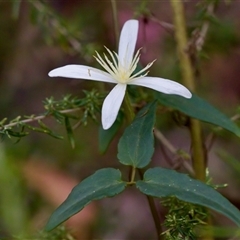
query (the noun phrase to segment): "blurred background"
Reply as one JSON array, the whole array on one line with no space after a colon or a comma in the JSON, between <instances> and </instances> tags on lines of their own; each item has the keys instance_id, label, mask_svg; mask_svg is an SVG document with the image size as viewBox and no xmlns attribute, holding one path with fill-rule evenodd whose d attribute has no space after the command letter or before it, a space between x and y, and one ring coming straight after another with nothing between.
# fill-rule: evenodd
<instances>
[{"instance_id":1,"label":"blurred background","mask_svg":"<svg viewBox=\"0 0 240 240\"><path fill-rule=\"evenodd\" d=\"M102 53L104 46L117 51L113 17L112 1L77 0L25 1L0 1L0 121L6 117L10 120L20 116L40 115L45 112L43 101L51 96L59 100L66 94L83 97L83 90L102 89L99 83L91 81L75 80L63 78L48 78L48 72L54 68L72 63L89 65L99 67L93 56L96 50ZM101 168L108 167L122 168L116 159L118 139L122 132L122 128L105 154L100 154L98 140L98 124L90 119L87 125L77 128L74 132L76 147L72 149L63 126L50 119L46 123L57 133L64 136L63 140L56 139L47 135L30 131L29 135L18 142L16 138L9 139L2 134L0 145L0 239L51 239L40 232L52 212L66 197L73 187L81 180ZM219 1L209 19L209 27L203 48L195 62L196 68L197 93L230 117L238 114L240 95L240 30L240 1ZM133 189L131 189L113 199L106 199L89 205L79 214L67 222L67 228L72 229L73 237L66 232L64 228L59 228L53 235L53 239L156 239L154 225L145 198ZM117 15L120 29L126 20L136 17L141 21L137 48L143 47L140 62L144 65L157 58L151 70L151 75L181 81L173 34L171 6L168 1L122 1L117 2ZM240 207L240 169L238 159L240 155L239 139L225 131L221 131L216 137L209 153L209 170L215 184L229 183L228 187L221 190L236 206ZM158 126L175 147L190 151L189 134L186 128L177 126L169 113L159 118ZM191 31L199 26L205 21L202 17L204 7L207 1L185 1L187 23L190 37ZM161 143L156 141L156 153L154 157L154 165L169 166L162 153ZM203 124L206 140L213 128L210 124ZM219 219L217 224L232 225L226 218Z\"/></svg>"}]
</instances>

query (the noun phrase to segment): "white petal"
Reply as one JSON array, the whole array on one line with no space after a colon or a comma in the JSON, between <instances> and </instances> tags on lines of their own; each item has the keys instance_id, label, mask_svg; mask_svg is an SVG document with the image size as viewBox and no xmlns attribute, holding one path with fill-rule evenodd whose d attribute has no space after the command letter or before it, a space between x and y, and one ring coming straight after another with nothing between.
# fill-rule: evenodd
<instances>
[{"instance_id":1,"label":"white petal","mask_svg":"<svg viewBox=\"0 0 240 240\"><path fill-rule=\"evenodd\" d=\"M125 68L128 68L132 61L135 48L137 39L138 32L138 28L139 24L137 20L128 20L124 25L121 32L119 43L119 47L118 52L120 64Z\"/></svg>"},{"instance_id":2,"label":"white petal","mask_svg":"<svg viewBox=\"0 0 240 240\"><path fill-rule=\"evenodd\" d=\"M103 129L107 129L110 128L116 119L121 105L125 94L127 84L117 84L108 95L105 99L103 104L102 111L102 121Z\"/></svg>"},{"instance_id":3,"label":"white petal","mask_svg":"<svg viewBox=\"0 0 240 240\"><path fill-rule=\"evenodd\" d=\"M140 78L136 78L127 84L136 85L142 86L153 89L160 92L167 94L173 94L182 96L186 98L191 98L192 96L191 92L185 87L177 82L166 79L155 77L144 77Z\"/></svg>"},{"instance_id":4,"label":"white petal","mask_svg":"<svg viewBox=\"0 0 240 240\"><path fill-rule=\"evenodd\" d=\"M60 67L50 71L48 75L51 77L61 77L74 78L81 79L94 80L98 81L116 83L116 81L112 78L110 74L101 70L91 67L83 65L65 65L67 66Z\"/></svg>"}]
</instances>

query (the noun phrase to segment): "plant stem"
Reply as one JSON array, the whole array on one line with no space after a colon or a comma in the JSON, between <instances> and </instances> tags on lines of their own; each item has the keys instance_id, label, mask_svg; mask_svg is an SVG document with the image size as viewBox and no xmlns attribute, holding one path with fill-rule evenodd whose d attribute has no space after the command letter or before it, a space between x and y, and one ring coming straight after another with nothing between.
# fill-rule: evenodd
<instances>
[{"instance_id":1,"label":"plant stem","mask_svg":"<svg viewBox=\"0 0 240 240\"><path fill-rule=\"evenodd\" d=\"M163 240L163 236L161 235L163 231L162 230L161 226L161 222L158 214L157 211L154 201L153 197L149 196L147 196L148 203L151 211L151 213L153 217L155 225L157 232L157 239L159 240Z\"/></svg>"},{"instance_id":2,"label":"plant stem","mask_svg":"<svg viewBox=\"0 0 240 240\"><path fill-rule=\"evenodd\" d=\"M127 123L130 124L131 124L135 116L135 114L132 108L129 96L127 90L126 91L123 104L124 106L125 116L127 120ZM131 183L134 182L135 175L136 169L133 167L131 167L129 180Z\"/></svg>"},{"instance_id":3,"label":"plant stem","mask_svg":"<svg viewBox=\"0 0 240 240\"><path fill-rule=\"evenodd\" d=\"M112 9L113 13L113 18L114 26L115 36L116 46L118 46L119 34L119 27L118 23L117 10L117 5L116 0L111 0Z\"/></svg>"},{"instance_id":4,"label":"plant stem","mask_svg":"<svg viewBox=\"0 0 240 240\"><path fill-rule=\"evenodd\" d=\"M134 167L132 167L131 172L130 183L134 183L136 172L136 168Z\"/></svg>"},{"instance_id":5,"label":"plant stem","mask_svg":"<svg viewBox=\"0 0 240 240\"><path fill-rule=\"evenodd\" d=\"M173 154L178 157L174 160L176 161L182 159L184 159L182 163L183 166L188 172L190 174L193 176L195 176L195 173L192 167L189 163L190 155L187 153L181 150L181 151L173 146L159 130L155 128L154 130L154 134L157 139Z\"/></svg>"},{"instance_id":6,"label":"plant stem","mask_svg":"<svg viewBox=\"0 0 240 240\"><path fill-rule=\"evenodd\" d=\"M163 236L161 235L163 231L162 230L161 226L161 222L158 214L157 211L154 201L153 197L149 196L147 196L148 203L150 207L151 213L153 217L155 225L157 232L157 236L158 240L162 240L163 238Z\"/></svg>"},{"instance_id":7,"label":"plant stem","mask_svg":"<svg viewBox=\"0 0 240 240\"><path fill-rule=\"evenodd\" d=\"M161 232L162 234L162 232L160 219L158 215L157 211L153 198L149 196L147 196L148 203L153 217L157 232L158 240L161 240L162 238ZM127 90L126 91L123 103L124 107L125 114L128 124L131 124L135 116ZM114 25L116 42L118 46L119 33L119 30L117 14L117 7L116 2L115 0L111 0L112 7L113 13ZM130 183L133 183L135 179L136 172L136 168L132 167L131 169L130 178ZM143 174L141 170L139 168L138 170L142 180L143 178Z\"/></svg>"},{"instance_id":8,"label":"plant stem","mask_svg":"<svg viewBox=\"0 0 240 240\"><path fill-rule=\"evenodd\" d=\"M146 195L148 202L155 225L157 232L157 234L158 240L163 240L163 235L160 234L164 231L162 231L161 222L158 214L157 211L154 201L153 197ZM143 179L143 171L140 169L138 169L139 174L141 179Z\"/></svg>"},{"instance_id":9,"label":"plant stem","mask_svg":"<svg viewBox=\"0 0 240 240\"><path fill-rule=\"evenodd\" d=\"M160 219L158 215L158 214L153 198L149 196L146 196L148 201L149 206L151 211L157 232L158 238L158 240L161 240L162 238L161 232L162 234L162 232ZM130 99L127 90L125 95L124 102L124 109L127 120L128 123L130 124L133 120L135 116L135 114L131 105ZM136 171L136 168L132 167L131 169L130 178L130 183L134 182L135 175ZM139 174L141 178L142 180L143 178L143 173L141 169L138 169Z\"/></svg>"},{"instance_id":10,"label":"plant stem","mask_svg":"<svg viewBox=\"0 0 240 240\"><path fill-rule=\"evenodd\" d=\"M124 104L124 109L127 120L128 123L130 124L133 120L135 116L135 114L131 105L131 103L128 92L127 93L127 89L126 91L123 104Z\"/></svg>"},{"instance_id":11,"label":"plant stem","mask_svg":"<svg viewBox=\"0 0 240 240\"><path fill-rule=\"evenodd\" d=\"M190 58L186 51L187 45L187 37L185 20L184 15L184 9L182 1L171 0L171 3L174 15L175 35L180 63L181 70L184 84L192 91L194 92L195 90L194 72L191 63ZM203 143L201 125L199 121L195 119L190 118L190 128L192 144L192 149L193 167L196 175L195 177L201 181L205 181L206 176L205 169L206 168L205 163L205 152L203 147Z\"/></svg>"},{"instance_id":12,"label":"plant stem","mask_svg":"<svg viewBox=\"0 0 240 240\"><path fill-rule=\"evenodd\" d=\"M46 118L51 116L51 114L47 114L49 115L44 115L34 116L30 118L22 120L19 119L19 121L9 123L9 124L4 125L0 126L0 130L4 128L8 128L13 127L19 124L20 123L28 123L36 121L42 120ZM81 108L75 108L73 109L68 109L60 111L59 112L63 114L70 113L71 113L82 110Z\"/></svg>"},{"instance_id":13,"label":"plant stem","mask_svg":"<svg viewBox=\"0 0 240 240\"><path fill-rule=\"evenodd\" d=\"M181 70L184 84L192 91L195 92L195 86L194 73L190 58L187 52L187 43L188 45L185 18L183 3L181 0L175 1L177 0L171 0L171 3L174 15L175 35L180 63ZM199 121L195 119L190 118L190 130L191 134L192 150L193 168L195 172L195 177L201 181L205 182L206 176L206 171L205 173L206 165L206 153L203 142L202 135L201 125ZM214 239L211 234L203 240L212 240ZM209 215L208 220L208 224L211 225L211 218Z\"/></svg>"}]
</instances>

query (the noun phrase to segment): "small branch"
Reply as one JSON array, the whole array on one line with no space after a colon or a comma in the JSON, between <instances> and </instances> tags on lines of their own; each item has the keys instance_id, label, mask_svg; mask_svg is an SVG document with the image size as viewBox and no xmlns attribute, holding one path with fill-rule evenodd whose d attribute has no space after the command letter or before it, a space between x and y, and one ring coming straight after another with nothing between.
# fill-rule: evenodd
<instances>
[{"instance_id":1,"label":"small branch","mask_svg":"<svg viewBox=\"0 0 240 240\"><path fill-rule=\"evenodd\" d=\"M56 14L45 4L40 1L34 1L28 0L28 1L33 7L37 9L37 11L44 14L45 13L47 17L47 23L65 38L70 46L71 46L75 53L81 54L81 56L85 58L88 62L90 58L84 52L84 51L83 47L81 43L81 39L77 36L75 36L69 32L68 28L61 23L60 19L57 14Z\"/></svg>"},{"instance_id":2,"label":"small branch","mask_svg":"<svg viewBox=\"0 0 240 240\"><path fill-rule=\"evenodd\" d=\"M150 208L154 221L156 229L157 229L158 239L159 240L163 240L162 231L163 233L161 226L161 222L158 214L157 211L154 201L154 200L151 196L147 196L147 198Z\"/></svg>"},{"instance_id":3,"label":"small branch","mask_svg":"<svg viewBox=\"0 0 240 240\"><path fill-rule=\"evenodd\" d=\"M240 114L237 114L232 117L231 118L232 121L236 121L240 119Z\"/></svg>"},{"instance_id":4,"label":"small branch","mask_svg":"<svg viewBox=\"0 0 240 240\"><path fill-rule=\"evenodd\" d=\"M188 172L193 176L195 176L195 173L192 167L186 160L188 160L190 159L190 155L189 154L185 152L182 155L179 150L174 147L165 137L159 130L155 128L154 131L155 136L169 151L173 154L177 156L177 160L181 159L180 158L184 160L181 163Z\"/></svg>"},{"instance_id":5,"label":"small branch","mask_svg":"<svg viewBox=\"0 0 240 240\"><path fill-rule=\"evenodd\" d=\"M161 141L165 147L167 147L170 152L174 154L177 154L177 150L165 137L159 130L155 128L154 131L154 133L157 139Z\"/></svg>"},{"instance_id":6,"label":"small branch","mask_svg":"<svg viewBox=\"0 0 240 240\"><path fill-rule=\"evenodd\" d=\"M210 21L209 20L205 20L200 28L195 29L192 34L192 38L188 43L188 52L192 52L191 51L190 49L194 49L194 52L199 52L201 51L203 46L205 42L206 36L210 25ZM215 6L215 4L213 3L211 3L207 6L206 13L208 16L213 15L214 10Z\"/></svg>"},{"instance_id":7,"label":"small branch","mask_svg":"<svg viewBox=\"0 0 240 240\"><path fill-rule=\"evenodd\" d=\"M170 23L162 21L161 21L152 14L150 14L149 18L154 22L158 23L159 25L169 33L173 35L174 33L174 25Z\"/></svg>"},{"instance_id":8,"label":"small branch","mask_svg":"<svg viewBox=\"0 0 240 240\"><path fill-rule=\"evenodd\" d=\"M13 127L19 124L20 123L28 123L41 120L51 116L51 114L47 115L34 116L31 118L22 120L21 122L21 120L14 122L10 123L0 127L0 131L1 129L5 129ZM65 114L75 112L81 110L81 108L76 108L74 109L68 109L60 111L59 112L63 114Z\"/></svg>"}]
</instances>

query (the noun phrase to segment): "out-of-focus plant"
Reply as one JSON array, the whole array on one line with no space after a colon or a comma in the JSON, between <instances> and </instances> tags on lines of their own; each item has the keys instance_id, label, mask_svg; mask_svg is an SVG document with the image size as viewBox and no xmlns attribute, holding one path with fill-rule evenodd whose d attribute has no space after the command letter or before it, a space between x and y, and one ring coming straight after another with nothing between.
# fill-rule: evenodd
<instances>
[{"instance_id":1,"label":"out-of-focus plant","mask_svg":"<svg viewBox=\"0 0 240 240\"><path fill-rule=\"evenodd\" d=\"M65 125L68 136L73 148L74 146L73 129L75 129L81 125L86 125L89 117L93 120L97 121L96 115L99 111L103 97L95 90L90 91L83 91L86 97L81 99L67 95L61 100L57 101L52 97L48 98L43 102L46 112L41 115L37 116L36 115L26 116L23 117L24 119L20 116L8 122L8 118L4 118L0 123L0 133L2 137L6 136L10 138L13 137L17 138L19 140L23 137L28 135L30 130L37 132L44 133L59 139L63 139L63 137L57 134L46 125L42 122L46 118L52 117L56 119L57 123ZM74 126L71 126L70 119L77 121ZM35 122L39 125L38 126L34 126L31 124Z\"/></svg>"},{"instance_id":2,"label":"out-of-focus plant","mask_svg":"<svg viewBox=\"0 0 240 240\"><path fill-rule=\"evenodd\" d=\"M26 240L27 237L27 239L36 240L71 240L76 240L66 229L65 227L61 226L59 227L58 227L53 231L50 232L42 231L36 234L30 236L18 237L14 238L14 240Z\"/></svg>"},{"instance_id":3,"label":"out-of-focus plant","mask_svg":"<svg viewBox=\"0 0 240 240\"><path fill-rule=\"evenodd\" d=\"M0 201L0 211L1 219L4 219L4 228L8 231L15 235L21 233L27 232L27 227L28 213L24 195L25 193L22 187L22 183L23 179L19 176L21 176L19 169L15 167L13 160L6 154L3 143L0 148L0 180L1 184L0 193L1 196ZM11 189L8 185L8 183L11 183Z\"/></svg>"},{"instance_id":4,"label":"out-of-focus plant","mask_svg":"<svg viewBox=\"0 0 240 240\"><path fill-rule=\"evenodd\" d=\"M212 186L206 173L207 167L207 149L203 138L201 122L207 122L229 131L240 138L240 129L234 122L206 101L196 95L197 87L195 79L200 70L198 64L211 24L217 22L214 11L218 4L217 0L201 1L197 8L198 12L196 22L188 28L185 19L183 1L170 0L173 13L173 26L157 20L148 8L149 1L143 0L136 11L136 16L142 17L146 20L152 19L174 33L179 61L179 67L183 85L170 80L154 77L147 77L148 71L153 62L142 69L139 64L140 58L139 51L134 56L134 52L138 31L138 20L127 21L124 25L120 35L118 54L106 48L110 57L105 55L101 57L97 52L95 57L105 71L83 65L70 65L52 70L49 75L100 81L117 84L109 94L99 92L95 90L85 92L85 98L79 98L68 95L58 102L51 97L44 101L45 113L40 116L30 116L18 117L10 121L3 119L0 123L0 132L4 136L21 138L29 134L29 130L44 133L57 138L62 138L42 121L49 116L54 117L58 123L65 125L68 137L73 147L75 146L73 134L76 127L88 124L88 116L98 123L98 115L102 105L102 124L99 128L99 139L101 152L106 152L110 143L126 119L127 125L119 141L117 158L120 163L129 167L130 174L128 179L123 178L121 170L113 168L104 168L99 170L79 183L72 191L67 198L54 212L46 225L46 230L50 231L80 211L92 201L114 196L119 194L130 186L134 186L146 196L154 221L158 239L196 239L200 237L214 239L214 233L209 209L216 211L232 220L236 225L240 226L240 213L238 209ZM82 43L82 34L78 35L72 34L69 28L53 10L44 1L28 1L33 6L36 23L40 21L46 30L51 26L56 34L52 38L57 37L57 42L61 42L60 38L71 47L74 52L79 53L89 62L89 56ZM164 108L177 111L179 122L190 130L191 150L188 152L176 149L165 137L157 127L154 121L162 116L155 111ZM178 163L174 166L183 167L190 175L180 173L174 170L150 166L154 150L154 137L161 141L177 157ZM170 209L161 223L157 208L153 198L163 198L162 204ZM116 36L118 24L116 14L116 1L111 1L114 14ZM156 91L143 92L142 88L128 85L135 85L147 87ZM209 232L205 231L203 227L209 227ZM64 239L72 239L66 235ZM104 101L103 95L107 95ZM75 120L75 126L71 123ZM35 121L37 126L32 125Z\"/></svg>"}]
</instances>

